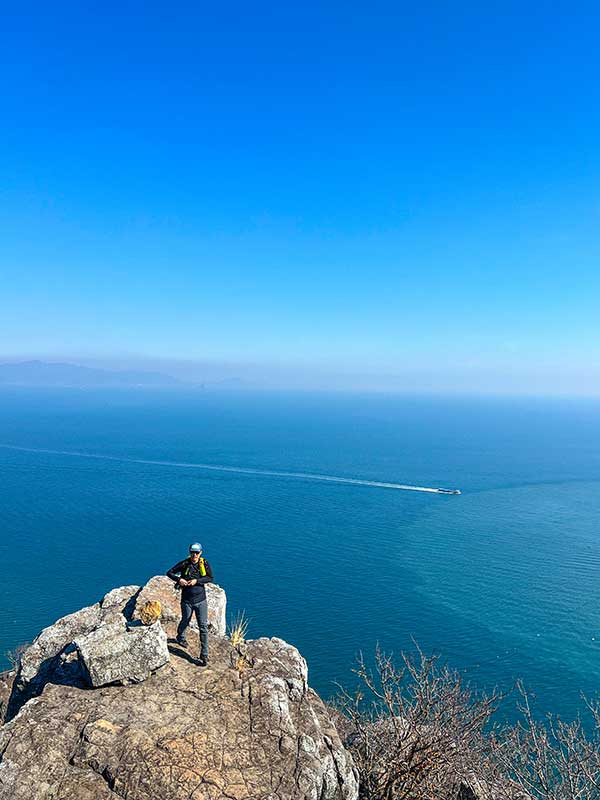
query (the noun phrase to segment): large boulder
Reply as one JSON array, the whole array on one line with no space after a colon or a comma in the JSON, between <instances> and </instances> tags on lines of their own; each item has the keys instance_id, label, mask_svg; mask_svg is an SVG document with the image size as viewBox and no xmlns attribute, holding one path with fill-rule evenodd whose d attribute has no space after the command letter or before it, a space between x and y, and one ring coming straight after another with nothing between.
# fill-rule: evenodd
<instances>
[{"instance_id":1,"label":"large boulder","mask_svg":"<svg viewBox=\"0 0 600 800\"><path fill-rule=\"evenodd\" d=\"M21 656L17 679L17 684L22 688L28 684L45 678L48 672L54 671L57 667L56 657L79 636L89 633L103 624L123 616L128 604L139 590L140 586L127 586L114 589L107 593L100 602L63 617L47 628L43 629Z\"/></svg>"},{"instance_id":2,"label":"large boulder","mask_svg":"<svg viewBox=\"0 0 600 800\"><path fill-rule=\"evenodd\" d=\"M178 623L181 617L181 591L176 589L174 583L167 576L153 576L145 585L136 597L135 607L133 611L133 619L139 619L141 610L148 601L159 601L162 609L161 618L164 623ZM226 635L226 592L216 584L206 584L209 628L215 635L222 636ZM197 625L194 617L192 617L191 627L197 631Z\"/></svg>"},{"instance_id":3,"label":"large boulder","mask_svg":"<svg viewBox=\"0 0 600 800\"><path fill-rule=\"evenodd\" d=\"M352 762L321 699L308 687L306 663L296 649L280 639L258 639L236 649L226 638L212 638L209 666L200 669L189 654L173 646L170 662L142 682L126 686L113 685L85 691L69 685L46 684L42 695L29 701L0 732L0 800L113 800L117 797L143 800L357 800L358 788Z\"/></svg>"},{"instance_id":4,"label":"large boulder","mask_svg":"<svg viewBox=\"0 0 600 800\"><path fill-rule=\"evenodd\" d=\"M146 626L140 624L127 626L123 618L75 639L74 644L77 649L80 660L83 664L91 686L97 687L113 683L125 684L145 680L155 670L167 663L170 657L167 642L167 636L159 622Z\"/></svg>"},{"instance_id":5,"label":"large boulder","mask_svg":"<svg viewBox=\"0 0 600 800\"><path fill-rule=\"evenodd\" d=\"M43 680L47 674L55 670L58 665L55 660L61 653L65 647L73 641L75 637L93 630L100 625L102 618L102 611L100 602L59 619L52 625L42 630L32 643L22 654L16 682L22 688L35 681Z\"/></svg>"},{"instance_id":6,"label":"large boulder","mask_svg":"<svg viewBox=\"0 0 600 800\"><path fill-rule=\"evenodd\" d=\"M73 643L76 638L84 636L102 626L121 620L125 623L125 613L132 610L131 603L139 590L140 586L126 586L111 590L99 602L61 618L52 625L42 630L29 647L23 651L13 686L6 716L11 718L27 700L40 694L46 684L50 682L79 686L86 686L87 677L79 660L77 651Z\"/></svg>"}]
</instances>

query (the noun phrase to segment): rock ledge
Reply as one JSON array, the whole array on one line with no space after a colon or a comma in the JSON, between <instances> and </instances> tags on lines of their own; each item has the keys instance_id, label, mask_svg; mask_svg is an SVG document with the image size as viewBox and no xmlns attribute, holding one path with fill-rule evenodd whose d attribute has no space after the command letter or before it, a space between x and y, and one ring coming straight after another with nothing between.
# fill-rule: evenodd
<instances>
[{"instance_id":1,"label":"rock ledge","mask_svg":"<svg viewBox=\"0 0 600 800\"><path fill-rule=\"evenodd\" d=\"M236 649L224 635L210 633L211 659L207 668L196 666L197 644L193 636L190 651L183 650L171 639L161 666L160 639L175 635L175 620L164 619L147 627L130 623L138 605L151 598L145 590L130 586L110 592L100 603L64 618L41 633L23 657L21 668L13 679L13 718L0 728L0 800L164 800L357 800L358 788L354 767L323 702L308 685L306 663L296 648L277 638L251 640ZM130 642L138 642L144 657L135 661L137 683L131 683ZM224 592L219 588L220 609L216 617L224 625Z\"/></svg>"}]
</instances>

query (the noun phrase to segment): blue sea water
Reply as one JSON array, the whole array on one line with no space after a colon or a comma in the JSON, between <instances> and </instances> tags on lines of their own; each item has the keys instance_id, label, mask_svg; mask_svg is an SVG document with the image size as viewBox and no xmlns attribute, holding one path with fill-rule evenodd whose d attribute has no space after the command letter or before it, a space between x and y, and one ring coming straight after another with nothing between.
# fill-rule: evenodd
<instances>
[{"instance_id":1,"label":"blue sea water","mask_svg":"<svg viewBox=\"0 0 600 800\"><path fill-rule=\"evenodd\" d=\"M435 652L480 687L508 687L522 677L540 708L570 717L582 708L581 692L593 697L600 687L600 402L591 400L482 398L134 391L27 390L3 388L0 396L0 619L0 652L33 638L44 625L99 598L113 586L142 582L180 560L191 540L201 540L219 583L226 589L230 615L243 608L251 619L250 636L277 635L297 645L308 660L310 683L325 696L335 693L334 682L349 683L356 652L372 653L378 641L385 650L411 650L413 637L426 652ZM181 464L196 463L462 489L461 496L436 495L293 477L206 470ZM97 459L46 450L94 454Z\"/></svg>"}]
</instances>

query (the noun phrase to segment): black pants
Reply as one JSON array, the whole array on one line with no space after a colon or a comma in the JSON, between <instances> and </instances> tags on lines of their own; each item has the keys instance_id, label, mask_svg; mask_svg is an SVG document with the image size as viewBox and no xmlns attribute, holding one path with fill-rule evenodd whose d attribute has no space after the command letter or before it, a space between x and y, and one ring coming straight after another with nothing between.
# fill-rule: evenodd
<instances>
[{"instance_id":1,"label":"black pants","mask_svg":"<svg viewBox=\"0 0 600 800\"><path fill-rule=\"evenodd\" d=\"M177 630L177 639L185 639L185 632L190 623L193 614L195 614L199 630L200 642L200 653L201 657L208 658L208 612L207 599L194 603L181 600L181 607L182 617Z\"/></svg>"}]
</instances>

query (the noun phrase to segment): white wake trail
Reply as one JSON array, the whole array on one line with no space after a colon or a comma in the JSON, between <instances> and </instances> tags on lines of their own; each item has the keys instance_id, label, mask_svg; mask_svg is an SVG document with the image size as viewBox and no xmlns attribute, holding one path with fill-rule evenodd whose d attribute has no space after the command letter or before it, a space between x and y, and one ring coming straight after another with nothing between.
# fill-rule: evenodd
<instances>
[{"instance_id":1,"label":"white wake trail","mask_svg":"<svg viewBox=\"0 0 600 800\"><path fill-rule=\"evenodd\" d=\"M130 463L205 470L241 474L320 481L377 488L434 493L445 493L460 494L459 490L447 490L431 487L425 487L388 482L375 481L301 472L271 470L190 462L184 462L121 457L102 454L40 448L32 448L14 445L0 444L0 448L24 452L39 453L91 459L114 461L122 463Z\"/></svg>"}]
</instances>

